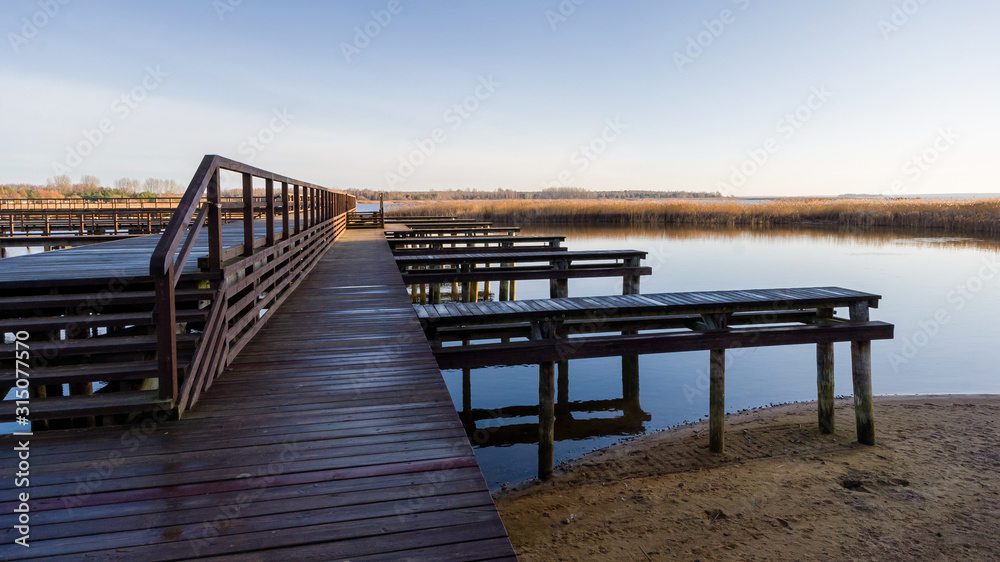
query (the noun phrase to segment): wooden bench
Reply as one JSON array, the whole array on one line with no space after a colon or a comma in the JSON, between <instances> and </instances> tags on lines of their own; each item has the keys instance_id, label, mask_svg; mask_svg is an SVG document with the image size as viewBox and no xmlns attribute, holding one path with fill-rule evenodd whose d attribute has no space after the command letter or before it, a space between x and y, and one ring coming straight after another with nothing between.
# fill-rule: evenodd
<instances>
[{"instance_id":1,"label":"wooden bench","mask_svg":"<svg viewBox=\"0 0 1000 562\"><path fill-rule=\"evenodd\" d=\"M542 251L521 251L513 250L505 252L489 251L481 252L474 247L463 253L434 253L423 255L396 255L396 261L405 283L410 284L460 283L538 279L550 279L550 297L555 298L568 296L568 278L608 277L623 277L623 294L633 294L639 291L639 276L651 274L651 268L640 266L640 262L648 252L636 250L609 250L575 251L558 250ZM543 266L517 266L516 263L547 263Z\"/></svg>"},{"instance_id":2,"label":"wooden bench","mask_svg":"<svg viewBox=\"0 0 1000 562\"><path fill-rule=\"evenodd\" d=\"M858 441L872 446L875 442L871 382L871 340L893 338L893 324L869 320L869 308L876 308L881 296L837 287L672 293L477 303L455 303L414 306L442 369L530 363L540 363L540 407L544 413L551 404L553 363L571 359L701 350L710 350L710 449L723 452L725 349L802 344L816 344L820 431L829 433L834 431L833 342L852 341L852 366ZM440 344L443 339L472 339L506 337L505 342L447 347ZM849 318L834 317L837 308L848 308ZM642 330L662 330L655 333L638 333ZM508 341L512 337L526 337L520 341ZM503 336L495 330L510 330Z\"/></svg>"},{"instance_id":3,"label":"wooden bench","mask_svg":"<svg viewBox=\"0 0 1000 562\"><path fill-rule=\"evenodd\" d=\"M520 231L520 227L489 227L485 228L467 227L445 227L443 228L399 230L389 230L385 231L385 237L392 238L429 237L438 236L442 237L451 236L486 236L494 234L503 234L509 236L513 235Z\"/></svg>"}]
</instances>

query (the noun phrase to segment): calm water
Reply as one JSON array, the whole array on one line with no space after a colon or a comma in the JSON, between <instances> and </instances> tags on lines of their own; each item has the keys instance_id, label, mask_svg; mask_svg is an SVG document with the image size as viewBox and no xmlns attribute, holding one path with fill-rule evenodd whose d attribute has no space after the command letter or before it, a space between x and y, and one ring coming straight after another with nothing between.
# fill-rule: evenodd
<instances>
[{"instance_id":1,"label":"calm water","mask_svg":"<svg viewBox=\"0 0 1000 562\"><path fill-rule=\"evenodd\" d=\"M645 263L653 267L653 274L642 278L641 293L836 285L883 295L880 308L872 310L871 318L896 324L896 339L873 342L873 386L876 394L1000 393L994 320L1000 308L1000 243L994 240L896 232L862 233L821 229L775 229L764 231L663 228L658 229L549 227L524 229L522 234L565 234L569 249L640 249L650 251ZM569 400L580 404L563 430L570 438L555 443L556 463L621 439L708 416L708 394L704 377L708 364L708 351L640 356L640 413L621 406L621 359L616 357L570 361L569 370ZM472 407L480 419L469 429L483 473L492 488L533 478L537 468L537 418L518 408L537 405L537 365L473 369L470 377ZM815 400L815 345L730 350L726 386L727 411L791 401ZM621 294L621 279L569 280L570 296ZM836 394L852 394L849 343L836 343ZM548 281L523 281L517 283L517 299L548 298ZM462 407L462 372L453 370L443 373L458 410Z\"/></svg>"}]
</instances>

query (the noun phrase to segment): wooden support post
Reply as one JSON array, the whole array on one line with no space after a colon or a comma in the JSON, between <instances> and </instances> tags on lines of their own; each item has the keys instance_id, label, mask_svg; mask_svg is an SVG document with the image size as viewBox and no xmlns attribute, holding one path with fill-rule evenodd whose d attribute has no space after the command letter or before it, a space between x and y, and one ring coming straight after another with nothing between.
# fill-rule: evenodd
<instances>
[{"instance_id":1,"label":"wooden support post","mask_svg":"<svg viewBox=\"0 0 1000 562\"><path fill-rule=\"evenodd\" d=\"M462 302L471 302L471 283L467 282L463 282L461 285L461 292L462 290L461 299ZM470 272L470 264L460 264L459 267L460 272Z\"/></svg>"},{"instance_id":2,"label":"wooden support post","mask_svg":"<svg viewBox=\"0 0 1000 562\"><path fill-rule=\"evenodd\" d=\"M509 299L507 300L512 300L510 301L516 300L516 280L511 280L510 282L510 286Z\"/></svg>"},{"instance_id":3,"label":"wooden support post","mask_svg":"<svg viewBox=\"0 0 1000 562\"><path fill-rule=\"evenodd\" d=\"M710 350L710 408L709 415L710 437L710 450L714 453L724 453L725 382L725 349Z\"/></svg>"},{"instance_id":4,"label":"wooden support post","mask_svg":"<svg viewBox=\"0 0 1000 562\"><path fill-rule=\"evenodd\" d=\"M457 302L462 299L460 299L459 288L459 284L456 282L451 282L451 297L453 301Z\"/></svg>"},{"instance_id":5,"label":"wooden support post","mask_svg":"<svg viewBox=\"0 0 1000 562\"><path fill-rule=\"evenodd\" d=\"M538 468L538 477L543 480L550 478L554 468L554 404L555 382L555 371L553 362L544 362L539 365L539 409L538 413L539 425Z\"/></svg>"},{"instance_id":6,"label":"wooden support post","mask_svg":"<svg viewBox=\"0 0 1000 562\"><path fill-rule=\"evenodd\" d=\"M871 345L870 341L852 341L851 345L854 398L857 434L857 439L859 443L867 445L875 445L875 434L873 400L873 394L871 384ZM869 318L869 310L868 303L861 302L852 304L850 308L850 317L852 322L867 322Z\"/></svg>"},{"instance_id":7,"label":"wooden support post","mask_svg":"<svg viewBox=\"0 0 1000 562\"><path fill-rule=\"evenodd\" d=\"M499 283L498 299L501 301L507 301L509 292L509 280L500 280Z\"/></svg>"},{"instance_id":8,"label":"wooden support post","mask_svg":"<svg viewBox=\"0 0 1000 562\"><path fill-rule=\"evenodd\" d=\"M568 296L568 279L550 279L550 298L562 298ZM567 270L569 267L569 262L566 260L559 260L551 262L553 270Z\"/></svg>"},{"instance_id":9,"label":"wooden support post","mask_svg":"<svg viewBox=\"0 0 1000 562\"><path fill-rule=\"evenodd\" d=\"M639 294L640 277L637 275L627 275L623 277L623 295ZM624 263L627 267L640 267L640 258L636 257L632 257L625 260Z\"/></svg>"},{"instance_id":10,"label":"wooden support post","mask_svg":"<svg viewBox=\"0 0 1000 562\"><path fill-rule=\"evenodd\" d=\"M254 219L253 212L253 176L249 173L242 173L243 216L244 244L243 256L251 256L253 253L253 246L254 234L253 223Z\"/></svg>"},{"instance_id":11,"label":"wooden support post","mask_svg":"<svg viewBox=\"0 0 1000 562\"><path fill-rule=\"evenodd\" d=\"M174 267L172 263L168 267L165 275L156 279L155 286L155 315L157 342L157 351L159 394L160 398L169 398L173 399L177 397L177 356L176 333L176 319L174 277Z\"/></svg>"},{"instance_id":12,"label":"wooden support post","mask_svg":"<svg viewBox=\"0 0 1000 562\"><path fill-rule=\"evenodd\" d=\"M86 234L85 229L85 218L83 214L82 213L78 215L80 220L79 233L80 235L84 235ZM23 218L22 221L22 228L24 227L23 222ZM27 234L27 230L25 230L25 234Z\"/></svg>"},{"instance_id":13,"label":"wooden support post","mask_svg":"<svg viewBox=\"0 0 1000 562\"><path fill-rule=\"evenodd\" d=\"M48 236L51 234L50 221L50 217L47 212L44 217L44 235ZM116 232L117 230L117 214L116 216Z\"/></svg>"},{"instance_id":14,"label":"wooden support post","mask_svg":"<svg viewBox=\"0 0 1000 562\"><path fill-rule=\"evenodd\" d=\"M274 186L272 178L265 178L265 211L266 233L265 231L266 246L270 247L275 244L274 229L275 210L274 201Z\"/></svg>"},{"instance_id":15,"label":"wooden support post","mask_svg":"<svg viewBox=\"0 0 1000 562\"><path fill-rule=\"evenodd\" d=\"M440 304L441 300L441 285L438 283L430 284L430 300L431 304Z\"/></svg>"},{"instance_id":16,"label":"wooden support post","mask_svg":"<svg viewBox=\"0 0 1000 562\"><path fill-rule=\"evenodd\" d=\"M622 388L623 398L626 402L630 401L637 400L639 395L639 358L637 355L621 356L622 374Z\"/></svg>"},{"instance_id":17,"label":"wooden support post","mask_svg":"<svg viewBox=\"0 0 1000 562\"><path fill-rule=\"evenodd\" d=\"M818 415L819 430L822 434L833 434L835 429L834 400L834 343L819 343L816 348L817 364Z\"/></svg>"}]
</instances>

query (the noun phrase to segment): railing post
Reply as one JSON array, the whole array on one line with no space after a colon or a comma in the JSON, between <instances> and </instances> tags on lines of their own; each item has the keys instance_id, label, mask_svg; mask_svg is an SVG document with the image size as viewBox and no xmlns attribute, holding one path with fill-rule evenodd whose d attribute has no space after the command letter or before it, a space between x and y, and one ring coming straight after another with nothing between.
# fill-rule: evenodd
<instances>
[{"instance_id":1,"label":"railing post","mask_svg":"<svg viewBox=\"0 0 1000 562\"><path fill-rule=\"evenodd\" d=\"M299 234L301 230L300 215L301 202L300 193L300 186L296 184L294 187L294 233Z\"/></svg>"},{"instance_id":2,"label":"railing post","mask_svg":"<svg viewBox=\"0 0 1000 562\"><path fill-rule=\"evenodd\" d=\"M208 227L209 257L209 272L221 272L222 260L222 244L221 231L222 219L221 196L219 186L219 170L214 170L208 184L206 196L209 207L207 215Z\"/></svg>"},{"instance_id":3,"label":"railing post","mask_svg":"<svg viewBox=\"0 0 1000 562\"><path fill-rule=\"evenodd\" d=\"M253 241L254 237L253 226L253 176L249 173L242 173L242 186L244 209L244 256L251 256L253 253Z\"/></svg>"},{"instance_id":4,"label":"railing post","mask_svg":"<svg viewBox=\"0 0 1000 562\"><path fill-rule=\"evenodd\" d=\"M156 277L155 282L155 298L157 345L158 378L159 394L160 398L166 398L175 399L177 395L177 359L174 272L174 266L172 262L168 267L165 275Z\"/></svg>"},{"instance_id":5,"label":"railing post","mask_svg":"<svg viewBox=\"0 0 1000 562\"><path fill-rule=\"evenodd\" d=\"M274 245L275 241L274 234L274 188L272 179L268 178L265 181L265 198L266 246L270 247Z\"/></svg>"},{"instance_id":6,"label":"railing post","mask_svg":"<svg viewBox=\"0 0 1000 562\"><path fill-rule=\"evenodd\" d=\"M282 182L281 190L282 206L282 240L288 240L290 231L289 228L289 197L288 182Z\"/></svg>"}]
</instances>

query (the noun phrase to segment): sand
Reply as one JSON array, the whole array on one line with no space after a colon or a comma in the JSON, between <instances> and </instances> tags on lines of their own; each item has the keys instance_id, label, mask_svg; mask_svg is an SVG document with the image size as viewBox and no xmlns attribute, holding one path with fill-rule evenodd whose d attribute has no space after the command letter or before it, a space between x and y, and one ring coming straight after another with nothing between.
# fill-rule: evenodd
<instances>
[{"instance_id":1,"label":"sand","mask_svg":"<svg viewBox=\"0 0 1000 562\"><path fill-rule=\"evenodd\" d=\"M857 445L851 399L837 400L835 435L820 435L817 428L815 403L792 404L726 416L726 455L713 455L708 450L707 421L645 436L577 459L558 470L550 481L523 486L500 495L496 502L521 560L946 560L999 560L1000 551L1000 396L931 396L876 397L877 446Z\"/></svg>"}]
</instances>

